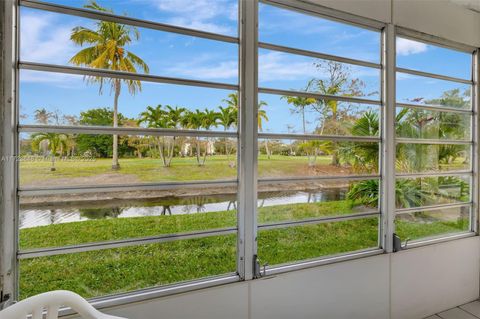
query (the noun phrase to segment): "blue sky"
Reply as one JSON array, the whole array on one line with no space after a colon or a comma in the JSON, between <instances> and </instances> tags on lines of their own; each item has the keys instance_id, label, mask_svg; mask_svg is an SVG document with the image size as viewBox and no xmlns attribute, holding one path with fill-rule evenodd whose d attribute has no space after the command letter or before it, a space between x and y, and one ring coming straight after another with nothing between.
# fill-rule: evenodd
<instances>
[{"instance_id":1,"label":"blue sky","mask_svg":"<svg viewBox=\"0 0 480 319\"><path fill-rule=\"evenodd\" d=\"M141 39L127 48L143 58L150 67L150 74L238 84L238 45L145 29L140 29ZM375 32L262 4L259 9L259 41L375 62L380 61L380 34ZM233 36L237 36L238 8L234 0L98 0L101 5L112 8L117 13L139 18ZM98 87L84 84L82 77L22 70L20 76L20 99L22 123L34 123L33 110L44 107L49 110L58 110L65 115L77 115L83 110L98 107L112 107L113 97L107 88L102 95L98 95ZM27 61L67 65L69 60L80 48L72 44L69 38L72 28L76 26L94 27L94 21L26 8L21 9L21 59ZM165 104L182 106L191 109L217 108L230 92L225 90L220 90L161 84L144 83L142 92L133 97L124 91L120 97L119 110L128 117L135 117L149 105ZM259 86L286 89L302 89L311 78L325 78L326 73L313 66L317 59L261 49L259 53ZM397 58L398 66L465 78L470 78L470 55L400 38L397 42ZM461 84L399 74L397 78L397 98L401 101L419 97L427 99L439 97L446 89L462 88ZM259 98L267 103L269 121L263 126L266 132L301 132L301 116L291 113L291 108L280 96L262 94ZM346 65L352 78L360 78L365 84L364 94L380 91L379 70ZM51 0L50 2L79 7L85 5L85 0ZM313 130L319 116L311 111L308 115L308 130ZM352 113L378 109L370 106L353 106ZM378 94L369 97L379 99Z\"/></svg>"}]
</instances>

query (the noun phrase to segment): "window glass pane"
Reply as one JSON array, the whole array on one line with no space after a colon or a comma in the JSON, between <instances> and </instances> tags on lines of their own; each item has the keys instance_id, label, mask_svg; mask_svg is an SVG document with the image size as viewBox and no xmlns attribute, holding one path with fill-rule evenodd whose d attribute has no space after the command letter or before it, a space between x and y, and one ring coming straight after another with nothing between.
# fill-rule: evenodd
<instances>
[{"instance_id":1,"label":"window glass pane","mask_svg":"<svg viewBox=\"0 0 480 319\"><path fill-rule=\"evenodd\" d=\"M466 79L471 79L471 54L458 51L404 38L397 37L396 47L397 51L397 55L396 60L399 67L444 75Z\"/></svg>"},{"instance_id":2,"label":"window glass pane","mask_svg":"<svg viewBox=\"0 0 480 319\"><path fill-rule=\"evenodd\" d=\"M113 37L100 30L111 27L113 22L105 22L60 14L46 12L34 9L22 8L21 13L22 20L20 33L21 39L20 59L24 61L92 68L106 69L136 73L214 81L219 82L238 83L238 44L230 43L142 28L136 28L120 24L113 23L114 27L118 28L119 37ZM115 41L117 54L123 59L111 58L105 56L110 48L104 45L102 41ZM105 91L109 92L111 87L106 84Z\"/></svg>"},{"instance_id":3,"label":"window glass pane","mask_svg":"<svg viewBox=\"0 0 480 319\"><path fill-rule=\"evenodd\" d=\"M470 85L436 79L417 76L397 72L396 93L398 103L410 103L436 105L466 109L471 109L471 87Z\"/></svg>"},{"instance_id":4,"label":"window glass pane","mask_svg":"<svg viewBox=\"0 0 480 319\"><path fill-rule=\"evenodd\" d=\"M471 114L441 112L419 109L401 108L397 108L396 121L396 136L406 138L435 139L466 140L470 140L471 128L470 130Z\"/></svg>"},{"instance_id":5,"label":"window glass pane","mask_svg":"<svg viewBox=\"0 0 480 319\"><path fill-rule=\"evenodd\" d=\"M314 51L351 58L375 62L380 62L380 33L342 23L336 22L311 15L301 13L292 10L288 10L265 4L259 4L259 41L306 50Z\"/></svg>"},{"instance_id":6,"label":"window glass pane","mask_svg":"<svg viewBox=\"0 0 480 319\"><path fill-rule=\"evenodd\" d=\"M74 291L86 298L96 297L109 294L118 293L155 286L235 272L236 264L236 235L226 235L195 239L174 241L163 243L128 247L29 259L20 260L20 300L44 292L61 289Z\"/></svg>"},{"instance_id":7,"label":"window glass pane","mask_svg":"<svg viewBox=\"0 0 480 319\"><path fill-rule=\"evenodd\" d=\"M395 220L396 232L402 239L408 238L412 240L458 232L467 231L469 230L469 222L470 208L466 205L465 207L445 208L437 210L417 212L397 215Z\"/></svg>"},{"instance_id":8,"label":"window glass pane","mask_svg":"<svg viewBox=\"0 0 480 319\"><path fill-rule=\"evenodd\" d=\"M19 169L21 187L72 186L120 185L162 182L180 182L185 181L235 179L237 175L236 150L236 139L230 138L197 137L143 136L138 135L118 136L118 163L121 169L113 169L113 136L104 134L96 135L83 134L39 133L28 134L23 133L20 142L21 147Z\"/></svg>"},{"instance_id":9,"label":"window glass pane","mask_svg":"<svg viewBox=\"0 0 480 319\"><path fill-rule=\"evenodd\" d=\"M396 178L396 208L402 208L419 207L432 205L465 202L470 202L470 185L471 181L469 176L444 176L440 177L414 178Z\"/></svg>"},{"instance_id":10,"label":"window glass pane","mask_svg":"<svg viewBox=\"0 0 480 319\"><path fill-rule=\"evenodd\" d=\"M238 7L237 0L221 0L209 1L187 0L140 0L138 1L108 1L98 2L103 8L113 11L113 13L121 16L125 15L129 17L163 23L210 32L234 36L237 36L238 12ZM88 2L84 0L44 0L46 2L80 8L84 8ZM85 8L91 10L98 11L92 8Z\"/></svg>"},{"instance_id":11,"label":"window glass pane","mask_svg":"<svg viewBox=\"0 0 480 319\"><path fill-rule=\"evenodd\" d=\"M126 84L122 82L122 89L118 97L117 105L118 109L118 126L133 127L170 128L204 130L233 131L237 129L238 99L238 93L227 90L145 82L141 82L141 91L137 90L133 95L128 90ZM98 85L87 85L82 75L72 75L22 70L20 74L20 124L78 125L87 126L113 126L114 97L108 86L100 93ZM104 78L106 86L112 78ZM208 116L209 121L203 121Z\"/></svg>"},{"instance_id":12,"label":"window glass pane","mask_svg":"<svg viewBox=\"0 0 480 319\"><path fill-rule=\"evenodd\" d=\"M366 180L364 181L331 181L284 183L269 183L266 185L260 185L258 197L258 224L264 224L285 221L292 221L316 218L346 215L369 212L376 212L378 205L378 180Z\"/></svg>"},{"instance_id":13,"label":"window glass pane","mask_svg":"<svg viewBox=\"0 0 480 319\"><path fill-rule=\"evenodd\" d=\"M378 247L378 218L365 218L356 220L289 227L277 229L264 230L260 229L258 236L258 253L264 262L268 262L270 266L309 259Z\"/></svg>"},{"instance_id":14,"label":"window glass pane","mask_svg":"<svg viewBox=\"0 0 480 319\"><path fill-rule=\"evenodd\" d=\"M272 88L302 91L341 96L358 97L367 97L373 100L380 100L380 70L372 68L364 67L291 54L261 49L259 51L259 86Z\"/></svg>"},{"instance_id":15,"label":"window glass pane","mask_svg":"<svg viewBox=\"0 0 480 319\"><path fill-rule=\"evenodd\" d=\"M448 171L465 170L469 170L470 166L470 155L471 149L470 145L454 145L450 144L442 145L411 144L398 143L397 146L397 172L408 173L419 172L417 173L426 172Z\"/></svg>"},{"instance_id":16,"label":"window glass pane","mask_svg":"<svg viewBox=\"0 0 480 319\"><path fill-rule=\"evenodd\" d=\"M363 173L376 173L378 170L378 155L379 145L375 142L339 142L335 141L295 140L261 139L258 143L259 150L258 163L258 173L260 178L276 177L280 178L285 177L305 177L358 174Z\"/></svg>"},{"instance_id":17,"label":"window glass pane","mask_svg":"<svg viewBox=\"0 0 480 319\"><path fill-rule=\"evenodd\" d=\"M73 245L86 243L144 237L236 227L236 187L205 187L203 188L185 188L165 190L89 193L68 195L30 196L21 196L20 201L19 221L20 233L20 249L27 249Z\"/></svg>"},{"instance_id":18,"label":"window glass pane","mask_svg":"<svg viewBox=\"0 0 480 319\"><path fill-rule=\"evenodd\" d=\"M368 136L379 136L379 118L380 106L354 103L340 102L329 100L318 100L310 98L291 96L283 96L267 94L259 94L260 103L261 131L271 133L315 134L324 135L345 135Z\"/></svg>"}]
</instances>

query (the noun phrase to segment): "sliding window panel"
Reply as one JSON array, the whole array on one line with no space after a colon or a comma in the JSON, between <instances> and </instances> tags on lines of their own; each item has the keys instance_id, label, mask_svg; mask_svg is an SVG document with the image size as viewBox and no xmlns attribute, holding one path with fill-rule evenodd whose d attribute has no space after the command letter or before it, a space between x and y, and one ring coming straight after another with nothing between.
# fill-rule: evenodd
<instances>
[{"instance_id":1,"label":"sliding window panel","mask_svg":"<svg viewBox=\"0 0 480 319\"><path fill-rule=\"evenodd\" d=\"M396 178L396 208L411 208L435 205L458 203L469 203L471 200L470 195L471 181L471 177L467 175L465 176L452 176L426 177Z\"/></svg>"},{"instance_id":2,"label":"sliding window panel","mask_svg":"<svg viewBox=\"0 0 480 319\"><path fill-rule=\"evenodd\" d=\"M259 94L260 106L259 114L262 119L262 131L271 133L333 135L379 136L379 125L380 107L376 105L372 105L349 102L344 102L329 100L323 100L305 97L269 94Z\"/></svg>"},{"instance_id":3,"label":"sliding window panel","mask_svg":"<svg viewBox=\"0 0 480 319\"><path fill-rule=\"evenodd\" d=\"M396 79L396 95L397 103L412 103L422 105L436 105L461 109L471 109L471 85L449 81L397 72Z\"/></svg>"},{"instance_id":4,"label":"sliding window panel","mask_svg":"<svg viewBox=\"0 0 480 319\"><path fill-rule=\"evenodd\" d=\"M199 185L193 188L183 186L179 188L123 191L117 190L90 192L74 194L40 195L25 195L20 197L19 218L19 249L25 250L85 244L117 240L160 237L181 237L181 235L229 229L235 229L237 225L237 190L235 186Z\"/></svg>"},{"instance_id":5,"label":"sliding window panel","mask_svg":"<svg viewBox=\"0 0 480 319\"><path fill-rule=\"evenodd\" d=\"M470 218L471 206L467 205L466 206L456 207L448 207L431 210L407 213L398 213L395 220L396 232L402 239L418 240L436 236L451 234L462 232L466 232L470 230Z\"/></svg>"},{"instance_id":6,"label":"sliding window panel","mask_svg":"<svg viewBox=\"0 0 480 319\"><path fill-rule=\"evenodd\" d=\"M415 140L410 143L397 143L397 167L396 171L399 173L420 173L437 172L460 171L469 171L471 166L471 146L462 144L439 144L435 145L425 144L415 144Z\"/></svg>"},{"instance_id":7,"label":"sliding window panel","mask_svg":"<svg viewBox=\"0 0 480 319\"><path fill-rule=\"evenodd\" d=\"M237 36L238 14L238 0L218 0L210 2L198 1L161 1L147 0L140 3L128 1L106 1L97 3L109 13L113 13L119 15L144 20L204 31L232 36ZM46 3L66 6L84 9L94 12L98 12L99 8L94 7L84 0L45 0ZM45 21L40 21L44 27L55 26L56 21L50 18ZM23 21L40 23L32 17L26 17ZM49 14L45 13L43 18L49 18Z\"/></svg>"},{"instance_id":8,"label":"sliding window panel","mask_svg":"<svg viewBox=\"0 0 480 319\"><path fill-rule=\"evenodd\" d=\"M365 174L376 174L378 171L379 142L350 142L330 140L310 140L306 138L303 140L300 139L290 140L272 137L267 139L259 139L258 173L260 178L308 177L308 178Z\"/></svg>"},{"instance_id":9,"label":"sliding window panel","mask_svg":"<svg viewBox=\"0 0 480 319\"><path fill-rule=\"evenodd\" d=\"M410 108L402 107L397 107L396 116L396 136L401 138L430 139L466 140L471 140L471 114L467 113L453 113L429 110L422 109L421 107L414 107Z\"/></svg>"},{"instance_id":10,"label":"sliding window panel","mask_svg":"<svg viewBox=\"0 0 480 319\"><path fill-rule=\"evenodd\" d=\"M161 286L196 279L205 279L209 277L236 273L236 235L224 235L154 244L93 251L71 254L40 257L20 260L19 270L20 274L19 290L21 299L52 290L68 290L78 293L86 298L90 298L157 286Z\"/></svg>"},{"instance_id":11,"label":"sliding window panel","mask_svg":"<svg viewBox=\"0 0 480 319\"><path fill-rule=\"evenodd\" d=\"M66 15L47 12L40 10L25 8L21 8L20 51L20 61L70 66L79 66L87 68L112 70L117 71L201 80L230 83L238 83L238 45L236 44L143 28L137 28L118 23L94 20ZM116 28L115 36L111 36L103 29ZM105 83L105 92L110 90L109 83Z\"/></svg>"},{"instance_id":12,"label":"sliding window panel","mask_svg":"<svg viewBox=\"0 0 480 319\"><path fill-rule=\"evenodd\" d=\"M184 129L219 131L236 131L238 120L238 93L232 90L147 82L123 80L111 78L91 78L80 75L75 75L27 70L20 70L19 103L20 107L19 121L21 125L58 125L81 126L101 126L112 127L114 122L114 110L116 102L118 113L117 118L119 127L130 127ZM118 96L110 89L117 84L121 85ZM93 83L88 80L103 81L103 90L99 91L100 86L98 82ZM130 85L135 85L135 91L129 91ZM207 115L211 120L201 122Z\"/></svg>"},{"instance_id":13,"label":"sliding window panel","mask_svg":"<svg viewBox=\"0 0 480 319\"><path fill-rule=\"evenodd\" d=\"M432 73L469 80L471 79L471 55L472 54L429 44L419 41L405 38L397 37L396 45L397 55L396 61L398 67Z\"/></svg>"},{"instance_id":14,"label":"sliding window panel","mask_svg":"<svg viewBox=\"0 0 480 319\"><path fill-rule=\"evenodd\" d=\"M260 228L258 235L258 253L262 262L266 262L271 266L275 266L288 263L295 263L312 259L350 253L361 250L375 249L378 248L378 236L379 218L375 216L373 217L353 220L314 224L271 229Z\"/></svg>"},{"instance_id":15,"label":"sliding window panel","mask_svg":"<svg viewBox=\"0 0 480 319\"><path fill-rule=\"evenodd\" d=\"M258 58L259 62L258 66L259 86L271 88L298 91L303 91L321 94L354 97L362 97L376 100L380 100L380 70L373 68L354 65L321 59L269 50L260 49Z\"/></svg>"},{"instance_id":16,"label":"sliding window panel","mask_svg":"<svg viewBox=\"0 0 480 319\"><path fill-rule=\"evenodd\" d=\"M28 134L22 132L20 141L19 174L20 188L70 187L74 186L133 185L156 183L174 183L202 181L235 180L237 176L237 138L224 137L174 136L118 135L118 161L114 161L113 152L114 135L104 134L86 134L73 131L70 133L52 133L40 132Z\"/></svg>"},{"instance_id":17,"label":"sliding window panel","mask_svg":"<svg viewBox=\"0 0 480 319\"><path fill-rule=\"evenodd\" d=\"M380 32L373 31L347 24L329 20L297 11L285 9L266 4L259 4L259 41L299 49L319 52L349 58L368 61L376 63L380 63ZM298 71L295 67L290 68L288 65L283 65L293 72Z\"/></svg>"},{"instance_id":18,"label":"sliding window panel","mask_svg":"<svg viewBox=\"0 0 480 319\"><path fill-rule=\"evenodd\" d=\"M378 191L379 179L366 179L358 181L341 180L295 181L270 182L266 183L260 182L258 190L258 225L265 225L285 222L306 221L316 219L325 219L339 217L354 216L360 214L374 214L378 212Z\"/></svg>"}]
</instances>

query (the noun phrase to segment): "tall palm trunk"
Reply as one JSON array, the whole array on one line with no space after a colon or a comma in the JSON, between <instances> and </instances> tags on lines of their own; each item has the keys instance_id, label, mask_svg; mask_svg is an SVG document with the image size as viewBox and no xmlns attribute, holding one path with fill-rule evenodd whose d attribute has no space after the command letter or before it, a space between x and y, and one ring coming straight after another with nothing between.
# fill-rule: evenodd
<instances>
[{"instance_id":1,"label":"tall palm trunk","mask_svg":"<svg viewBox=\"0 0 480 319\"><path fill-rule=\"evenodd\" d=\"M268 141L266 138L265 143L265 148L267 156L267 159L270 159L271 156L270 151L268 145Z\"/></svg>"},{"instance_id":2,"label":"tall palm trunk","mask_svg":"<svg viewBox=\"0 0 480 319\"><path fill-rule=\"evenodd\" d=\"M197 163L200 167L202 164L200 160L201 153L200 142L197 136L196 141L196 155Z\"/></svg>"},{"instance_id":3,"label":"tall palm trunk","mask_svg":"<svg viewBox=\"0 0 480 319\"><path fill-rule=\"evenodd\" d=\"M119 79L115 80L115 93L114 100L113 121L113 127L116 128L118 127L118 101L121 89L121 83ZM112 165L112 169L117 171L120 167L118 159L118 135L113 135L113 144Z\"/></svg>"},{"instance_id":4,"label":"tall palm trunk","mask_svg":"<svg viewBox=\"0 0 480 319\"><path fill-rule=\"evenodd\" d=\"M55 164L55 154L56 153L52 152L51 161L51 166L50 171L56 171Z\"/></svg>"}]
</instances>

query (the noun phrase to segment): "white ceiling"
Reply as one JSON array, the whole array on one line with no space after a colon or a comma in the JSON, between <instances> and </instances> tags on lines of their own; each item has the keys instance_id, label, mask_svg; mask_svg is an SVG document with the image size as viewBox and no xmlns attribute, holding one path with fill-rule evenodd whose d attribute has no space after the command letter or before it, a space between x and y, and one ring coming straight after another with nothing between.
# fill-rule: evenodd
<instances>
[{"instance_id":1,"label":"white ceiling","mask_svg":"<svg viewBox=\"0 0 480 319\"><path fill-rule=\"evenodd\" d=\"M480 13L480 0L448 0L454 3L459 4L469 9L477 12Z\"/></svg>"}]
</instances>

